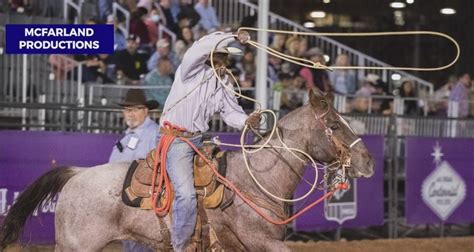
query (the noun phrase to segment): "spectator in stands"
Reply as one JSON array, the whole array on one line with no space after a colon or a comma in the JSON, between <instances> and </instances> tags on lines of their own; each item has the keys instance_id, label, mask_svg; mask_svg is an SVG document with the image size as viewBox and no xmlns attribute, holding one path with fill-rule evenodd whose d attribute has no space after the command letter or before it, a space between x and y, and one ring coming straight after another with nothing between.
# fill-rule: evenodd
<instances>
[{"instance_id":1,"label":"spectator in stands","mask_svg":"<svg viewBox=\"0 0 474 252\"><path fill-rule=\"evenodd\" d=\"M112 15L113 13L112 9L113 7L113 0L98 0L98 5L97 5L99 13L99 18L102 22L107 19L108 22L109 15Z\"/></svg>"},{"instance_id":2,"label":"spectator in stands","mask_svg":"<svg viewBox=\"0 0 474 252\"><path fill-rule=\"evenodd\" d=\"M155 45L159 38L159 32L158 30L160 25L162 25L161 21L163 16L161 12L161 9L156 7L155 5L152 5L151 9L150 7L149 15L145 18L144 22L147 28L148 35L150 40L150 45Z\"/></svg>"},{"instance_id":3,"label":"spectator in stands","mask_svg":"<svg viewBox=\"0 0 474 252\"><path fill-rule=\"evenodd\" d=\"M471 78L469 74L465 73L460 76L460 77L457 83L452 89L449 99L450 101L459 103L458 104L458 117L463 118L467 117L469 114L469 97L468 95L471 82Z\"/></svg>"},{"instance_id":4,"label":"spectator in stands","mask_svg":"<svg viewBox=\"0 0 474 252\"><path fill-rule=\"evenodd\" d=\"M148 116L150 110L158 108L159 104L156 100L147 100L142 89L130 89L122 102L118 103L122 108L124 121L128 127L123 138L115 144L108 162L119 162L135 160L141 158L145 158L149 151L156 147L159 139L159 125Z\"/></svg>"},{"instance_id":5,"label":"spectator in stands","mask_svg":"<svg viewBox=\"0 0 474 252\"><path fill-rule=\"evenodd\" d=\"M152 55L148 61L147 66L148 71L151 71L156 68L157 64L159 58L163 57L167 57L171 62L173 67L172 69L173 73L177 68L180 63L179 59L175 53L170 49L170 43L165 39L160 39L156 44L156 50Z\"/></svg>"},{"instance_id":6,"label":"spectator in stands","mask_svg":"<svg viewBox=\"0 0 474 252\"><path fill-rule=\"evenodd\" d=\"M246 77L243 79L252 80L256 78L256 68L254 52L253 51L249 49L250 50L246 50L243 57L239 63L237 63L237 67L239 68L241 75Z\"/></svg>"},{"instance_id":7,"label":"spectator in stands","mask_svg":"<svg viewBox=\"0 0 474 252\"><path fill-rule=\"evenodd\" d=\"M136 5L137 7L141 7L146 8L148 13L150 13L153 7L154 3L154 1L152 0L138 0Z\"/></svg>"},{"instance_id":8,"label":"spectator in stands","mask_svg":"<svg viewBox=\"0 0 474 252\"><path fill-rule=\"evenodd\" d=\"M20 13L24 13L26 8L30 5L28 0L10 0L8 1L10 9L10 10L16 12Z\"/></svg>"},{"instance_id":9,"label":"spectator in stands","mask_svg":"<svg viewBox=\"0 0 474 252\"><path fill-rule=\"evenodd\" d=\"M179 3L179 7L180 11L177 16L178 24L179 28L188 27L192 29L194 27L198 24L201 18L198 12L195 10L191 0L180 0Z\"/></svg>"},{"instance_id":10,"label":"spectator in stands","mask_svg":"<svg viewBox=\"0 0 474 252\"><path fill-rule=\"evenodd\" d=\"M285 43L286 50L286 54L287 54L291 56L297 57L299 56L300 38L296 37L297 36L292 36L287 39Z\"/></svg>"},{"instance_id":11,"label":"spectator in stands","mask_svg":"<svg viewBox=\"0 0 474 252\"><path fill-rule=\"evenodd\" d=\"M116 20L115 19L113 15L108 15L107 18L107 24L113 24L114 26L114 51L118 51L123 50L126 48L126 38L118 27L118 21Z\"/></svg>"},{"instance_id":12,"label":"spectator in stands","mask_svg":"<svg viewBox=\"0 0 474 252\"><path fill-rule=\"evenodd\" d=\"M469 115L470 117L474 117L474 80L471 79L471 81L469 91L468 98L469 96L469 110L470 114Z\"/></svg>"},{"instance_id":13,"label":"spectator in stands","mask_svg":"<svg viewBox=\"0 0 474 252\"><path fill-rule=\"evenodd\" d=\"M389 108L389 102L393 99L391 98L384 97L389 94L388 88L388 84L378 78L378 80L374 82L372 82L373 86L374 90L373 88L372 96L383 96L381 97L372 97L372 104L371 110L372 108L373 113L380 113L385 109Z\"/></svg>"},{"instance_id":14,"label":"spectator in stands","mask_svg":"<svg viewBox=\"0 0 474 252\"><path fill-rule=\"evenodd\" d=\"M139 159L144 159L149 152L157 146L160 137L159 132L159 125L148 116L150 110L152 110L158 107L158 102L154 100L146 100L143 90L139 89L132 89L127 92L125 99L119 104L122 108L124 121L128 127L123 138L116 143L109 158L109 163L118 162L130 162ZM123 241L123 251L130 252L150 252L155 251L150 248L132 241Z\"/></svg>"},{"instance_id":15,"label":"spectator in stands","mask_svg":"<svg viewBox=\"0 0 474 252\"><path fill-rule=\"evenodd\" d=\"M147 17L148 12L146 8L142 7L138 7L135 11L132 12L130 22L130 34L134 34L140 38L140 43L143 44L148 44L150 41L146 24L145 25L145 20Z\"/></svg>"},{"instance_id":16,"label":"spectator in stands","mask_svg":"<svg viewBox=\"0 0 474 252\"><path fill-rule=\"evenodd\" d=\"M453 86L455 85L457 81L457 77L455 75L451 75L450 77L449 75L448 81L441 87L434 92L433 96L433 100L434 100L430 105L430 114L432 114L442 116L446 116L447 114L449 96Z\"/></svg>"},{"instance_id":17,"label":"spectator in stands","mask_svg":"<svg viewBox=\"0 0 474 252\"><path fill-rule=\"evenodd\" d=\"M363 79L362 84L359 89L356 93L357 96L371 96L375 91L375 87L374 89L375 83L379 80L379 76L375 74L369 74Z\"/></svg>"},{"instance_id":18,"label":"spectator in stands","mask_svg":"<svg viewBox=\"0 0 474 252\"><path fill-rule=\"evenodd\" d=\"M167 57L161 57L158 61L157 66L150 72L146 76L143 84L146 86L158 86L160 89L146 89L146 96L151 99L156 100L162 105L164 105L167 97L168 97L173 80L171 76L172 70L172 65L170 61Z\"/></svg>"},{"instance_id":19,"label":"spectator in stands","mask_svg":"<svg viewBox=\"0 0 474 252\"><path fill-rule=\"evenodd\" d=\"M352 102L352 113L360 113L364 114L368 112L369 108L369 98L375 91L375 87L374 89L375 84L379 79L378 75L372 74L368 74L363 80L358 91L355 94L356 96ZM386 111L384 112L388 114L393 112L391 111L389 112Z\"/></svg>"},{"instance_id":20,"label":"spectator in stands","mask_svg":"<svg viewBox=\"0 0 474 252\"><path fill-rule=\"evenodd\" d=\"M306 89L311 89L316 86L322 91L327 93L332 91L331 85L327 71L328 70L322 69L317 69L304 67L299 71L299 75L305 80ZM324 53L320 49L315 47L306 52L305 57L313 62L318 63L325 65Z\"/></svg>"},{"instance_id":21,"label":"spectator in stands","mask_svg":"<svg viewBox=\"0 0 474 252\"><path fill-rule=\"evenodd\" d=\"M209 0L199 0L199 2L195 5L195 9L199 14L201 18L199 22L199 23L201 27L206 33L210 33L212 32L220 29L220 23L218 20L215 9L209 4Z\"/></svg>"},{"instance_id":22,"label":"spectator in stands","mask_svg":"<svg viewBox=\"0 0 474 252\"><path fill-rule=\"evenodd\" d=\"M164 17L162 17L166 22L164 23L166 27L167 28L174 33L177 34L179 30L172 13L171 10L171 0L160 0L159 5L160 9L161 7L161 12L163 13Z\"/></svg>"},{"instance_id":23,"label":"spectator in stands","mask_svg":"<svg viewBox=\"0 0 474 252\"><path fill-rule=\"evenodd\" d=\"M403 110L404 115L409 115L413 116L418 114L419 110L418 105L418 101L416 100L417 96L415 93L412 81L408 80L404 80L401 85L397 90L398 95L402 98L408 98L402 102L404 102L404 112Z\"/></svg>"},{"instance_id":24,"label":"spectator in stands","mask_svg":"<svg viewBox=\"0 0 474 252\"><path fill-rule=\"evenodd\" d=\"M125 7L128 11L132 12L136 10L137 8L137 0L116 0L118 3Z\"/></svg>"},{"instance_id":25,"label":"spectator in stands","mask_svg":"<svg viewBox=\"0 0 474 252\"><path fill-rule=\"evenodd\" d=\"M297 53L298 57L304 56L304 55L308 50L308 42L307 38L300 38L299 40L299 44L297 48Z\"/></svg>"},{"instance_id":26,"label":"spectator in stands","mask_svg":"<svg viewBox=\"0 0 474 252\"><path fill-rule=\"evenodd\" d=\"M274 83L275 83L279 81L278 76L281 72L281 69L282 59L278 57L272 55L268 55L268 78Z\"/></svg>"},{"instance_id":27,"label":"spectator in stands","mask_svg":"<svg viewBox=\"0 0 474 252\"><path fill-rule=\"evenodd\" d=\"M300 40L298 37L294 36L289 38L288 38L286 42L286 49L285 53L288 55L295 57L298 57ZM285 62L282 62L282 72L295 76L298 74L302 67L298 65L287 61L283 61Z\"/></svg>"},{"instance_id":28,"label":"spectator in stands","mask_svg":"<svg viewBox=\"0 0 474 252\"><path fill-rule=\"evenodd\" d=\"M288 112L293 110L303 105L306 98L305 97L307 93L304 87L304 81L300 76L291 77L288 75L281 75L283 87L281 99L281 108L284 112ZM280 114L284 115L285 113Z\"/></svg>"},{"instance_id":29,"label":"spectator in stands","mask_svg":"<svg viewBox=\"0 0 474 252\"><path fill-rule=\"evenodd\" d=\"M356 76L354 70L344 69L336 69L329 73L329 78L333 88L334 92L345 95L350 94L354 94L356 90L357 83L356 82ZM335 64L332 66L337 67L345 67L350 66L348 56L345 54L341 54L337 56Z\"/></svg>"},{"instance_id":30,"label":"spectator in stands","mask_svg":"<svg viewBox=\"0 0 474 252\"><path fill-rule=\"evenodd\" d=\"M190 27L181 27L181 32L178 36L179 39L176 42L174 47L174 51L180 62L182 60L186 51L191 47L194 42L194 35Z\"/></svg>"},{"instance_id":31,"label":"spectator in stands","mask_svg":"<svg viewBox=\"0 0 474 252\"><path fill-rule=\"evenodd\" d=\"M286 35L284 34L276 33L273 38L273 40L270 46L271 48L276 50L280 52L284 52L285 50Z\"/></svg>"},{"instance_id":32,"label":"spectator in stands","mask_svg":"<svg viewBox=\"0 0 474 252\"><path fill-rule=\"evenodd\" d=\"M133 84L137 84L140 79L140 75L147 73L146 63L143 56L137 53L137 49L141 39L132 33L127 40L127 45L126 49L118 52L115 59L117 70L117 79L131 80Z\"/></svg>"},{"instance_id":33,"label":"spectator in stands","mask_svg":"<svg viewBox=\"0 0 474 252\"><path fill-rule=\"evenodd\" d=\"M55 18L61 16L63 13L63 7L62 2L63 4L64 0L30 0L29 6L26 9L27 13L28 13L33 16L37 16L50 17ZM7 0L1 0L0 3L0 11L1 13L2 6L1 2ZM104 22L105 19L100 20Z\"/></svg>"},{"instance_id":34,"label":"spectator in stands","mask_svg":"<svg viewBox=\"0 0 474 252\"><path fill-rule=\"evenodd\" d=\"M107 54L102 54L100 55L75 55L74 58L77 61L83 63L82 72L83 70L82 77L82 82L91 82L110 83L115 82L106 75L107 71L107 65L111 63L111 57ZM74 76L78 76L77 72L78 70L76 67L74 70Z\"/></svg>"},{"instance_id":35,"label":"spectator in stands","mask_svg":"<svg viewBox=\"0 0 474 252\"><path fill-rule=\"evenodd\" d=\"M175 21L179 20L178 19L177 17L180 11L181 11L180 9L180 5L179 0L170 0L171 2L170 7L172 15Z\"/></svg>"},{"instance_id":36,"label":"spectator in stands","mask_svg":"<svg viewBox=\"0 0 474 252\"><path fill-rule=\"evenodd\" d=\"M254 80L247 77L244 77L244 79L240 81L240 87L244 90L241 90L241 94L247 97L254 98L255 98L255 89L251 89L254 87L253 81ZM245 110L243 111L250 112L254 110L255 104L254 102L247 99L241 98L238 99L238 104Z\"/></svg>"},{"instance_id":37,"label":"spectator in stands","mask_svg":"<svg viewBox=\"0 0 474 252\"><path fill-rule=\"evenodd\" d=\"M78 64L78 62L74 60L72 55L67 55L51 54L48 59L51 66L51 71L54 75L54 79L57 80L65 80L66 78L69 74Z\"/></svg>"}]
</instances>

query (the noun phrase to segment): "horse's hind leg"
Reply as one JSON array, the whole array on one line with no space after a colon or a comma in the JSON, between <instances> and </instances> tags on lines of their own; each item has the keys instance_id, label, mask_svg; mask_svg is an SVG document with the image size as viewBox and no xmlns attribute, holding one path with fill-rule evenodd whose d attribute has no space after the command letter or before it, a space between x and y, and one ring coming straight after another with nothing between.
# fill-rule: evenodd
<instances>
[{"instance_id":1,"label":"horse's hind leg","mask_svg":"<svg viewBox=\"0 0 474 252\"><path fill-rule=\"evenodd\" d=\"M65 243L63 242L64 243L60 243L56 244L55 248L55 252L97 252L102 251L102 250L108 243L109 242L92 243L86 243L82 245L77 245Z\"/></svg>"},{"instance_id":2,"label":"horse's hind leg","mask_svg":"<svg viewBox=\"0 0 474 252\"><path fill-rule=\"evenodd\" d=\"M56 217L55 224L56 246L55 251L64 252L76 251L85 252L92 252L101 251L107 244L118 236L119 228L116 221L113 221L108 218L99 210L93 211L88 207L83 204L82 209L81 206L77 206L61 198L56 209ZM67 203L70 209L81 209L77 211L66 211L64 207ZM113 210L107 214L114 216L115 212Z\"/></svg>"},{"instance_id":3,"label":"horse's hind leg","mask_svg":"<svg viewBox=\"0 0 474 252\"><path fill-rule=\"evenodd\" d=\"M257 251L278 252L291 252L291 251L288 247L283 241L270 239L261 237L263 239L255 240L251 243L247 244L249 252L250 251Z\"/></svg>"},{"instance_id":4,"label":"horse's hind leg","mask_svg":"<svg viewBox=\"0 0 474 252\"><path fill-rule=\"evenodd\" d=\"M96 234L94 236L88 235L83 235L82 231L77 233L75 237L70 235L67 237L62 236L56 237L56 241L55 252L97 252L102 250L113 238L107 235L107 231L100 232L104 230L98 230L96 229L92 231Z\"/></svg>"}]
</instances>

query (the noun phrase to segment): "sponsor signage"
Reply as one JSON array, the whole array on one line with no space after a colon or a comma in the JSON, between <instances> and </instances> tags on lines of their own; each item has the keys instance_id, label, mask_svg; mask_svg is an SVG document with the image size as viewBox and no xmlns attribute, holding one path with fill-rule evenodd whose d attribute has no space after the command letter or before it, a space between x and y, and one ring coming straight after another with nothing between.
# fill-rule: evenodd
<instances>
[{"instance_id":1,"label":"sponsor signage","mask_svg":"<svg viewBox=\"0 0 474 252\"><path fill-rule=\"evenodd\" d=\"M472 210L474 206L472 185L467 182L474 180L474 139L449 139L431 138L411 137L406 139L406 157L405 161L406 175L406 193L405 216L408 224L433 224L442 222L453 223L465 223L474 221L474 213Z\"/></svg>"},{"instance_id":2,"label":"sponsor signage","mask_svg":"<svg viewBox=\"0 0 474 252\"><path fill-rule=\"evenodd\" d=\"M350 186L349 190L336 192L331 199L314 207L298 218L293 223L294 231L317 231L334 229L340 226L350 228L359 227L376 226L383 225L384 221L384 200L383 196L384 160L384 140L383 136L363 136L362 138L366 147L367 147L375 160L375 174L370 178L349 179ZM325 191L318 190L303 202L298 202L294 204L294 213L324 195ZM294 196L295 198L304 195L311 187L302 181L298 186ZM314 168L308 167L304 176L305 179L311 182L314 178ZM323 174L321 171L319 178L322 178Z\"/></svg>"}]
</instances>

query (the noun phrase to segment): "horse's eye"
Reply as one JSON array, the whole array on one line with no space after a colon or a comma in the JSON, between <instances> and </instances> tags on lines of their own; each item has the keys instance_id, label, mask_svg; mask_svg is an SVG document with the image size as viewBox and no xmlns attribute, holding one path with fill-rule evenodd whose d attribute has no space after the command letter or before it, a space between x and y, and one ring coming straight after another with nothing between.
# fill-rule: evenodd
<instances>
[{"instance_id":1,"label":"horse's eye","mask_svg":"<svg viewBox=\"0 0 474 252\"><path fill-rule=\"evenodd\" d=\"M334 131L339 129L339 125L337 124L333 124L335 125L332 125L331 124L330 129Z\"/></svg>"}]
</instances>

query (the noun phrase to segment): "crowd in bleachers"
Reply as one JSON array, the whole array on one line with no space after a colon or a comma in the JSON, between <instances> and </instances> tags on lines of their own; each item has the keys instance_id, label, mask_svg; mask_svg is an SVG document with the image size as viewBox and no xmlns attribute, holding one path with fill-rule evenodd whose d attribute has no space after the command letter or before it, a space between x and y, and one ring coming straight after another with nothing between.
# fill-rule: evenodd
<instances>
[{"instance_id":1,"label":"crowd in bleachers","mask_svg":"<svg viewBox=\"0 0 474 252\"><path fill-rule=\"evenodd\" d=\"M217 17L216 10L206 0L97 0L97 17L87 20L88 24L106 23L114 25L114 47L115 51L113 55L81 55L67 56L75 61L64 62L55 55L50 56L50 63L55 71L55 78L66 78L70 76L77 76L78 65L70 62L82 62L82 82L114 83L128 85L136 85L159 86L160 88L147 92L163 105L174 78L174 73L188 48L198 39L204 35L217 31L232 31L237 27L222 27ZM344 110L353 113L368 113L389 115L395 112L395 97L401 98L404 104L402 114L409 115L447 115L449 108L449 101L458 101L457 116L466 117L474 115L474 109L469 101L474 101L469 73L462 75L458 78L453 77L431 97L426 90L416 87L411 80L405 79L389 87L388 83L381 80L381 76L371 73L364 76L357 75L354 70L337 69L332 71L304 67L288 62L270 54L268 54L268 76L269 87L275 92L280 92L273 108L285 114L307 102L307 90L316 87L328 93L346 95L348 101ZM269 44L272 49L290 56L301 57L324 65L340 67L351 66L351 58L345 54L341 54L327 63L327 55L319 48L309 46L307 38L280 34L270 34ZM243 48L244 56L233 58L231 68L243 89L244 94L253 97L255 93L250 89L255 86L256 70L256 48L249 47ZM130 12L129 33L126 37L119 28L119 23L125 22L121 15L113 16L112 6L113 2L118 2ZM32 0L10 0L10 9L17 11L22 8L28 9L32 4ZM256 15L243 19L240 26L255 26ZM246 109L253 109L253 103L242 100L241 105ZM160 27L165 27L170 33L159 33ZM392 96L392 98L384 98L380 96ZM175 34L175 39L169 34Z\"/></svg>"}]
</instances>

